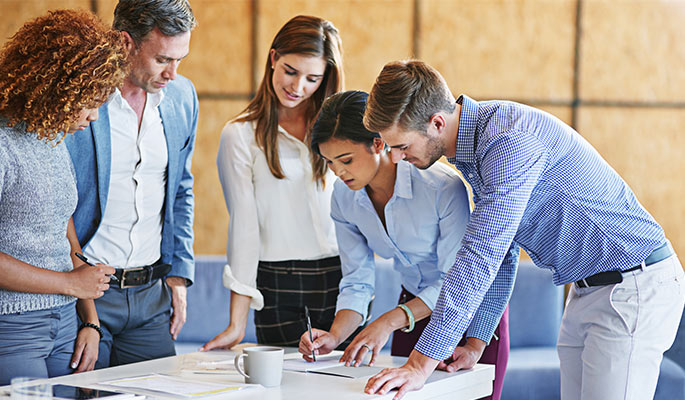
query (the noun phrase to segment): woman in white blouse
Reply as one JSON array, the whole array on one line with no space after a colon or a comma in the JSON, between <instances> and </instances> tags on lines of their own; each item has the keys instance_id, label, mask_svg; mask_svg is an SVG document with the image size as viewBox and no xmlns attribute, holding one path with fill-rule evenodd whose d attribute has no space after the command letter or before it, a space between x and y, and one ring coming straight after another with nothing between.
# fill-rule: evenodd
<instances>
[{"instance_id":1,"label":"woman in white blouse","mask_svg":"<svg viewBox=\"0 0 685 400\"><path fill-rule=\"evenodd\" d=\"M329 329L333 320L341 273L334 227L329 215L334 176L319 157L312 154L308 145L308 132L325 98L343 87L342 46L337 29L328 21L313 16L297 16L286 23L276 35L271 45L262 82L255 97L243 112L225 126L222 132L217 161L219 174L230 218L227 248L228 263L224 269L223 284L231 290L229 326L200 349L204 351L214 348L229 348L241 341L245 334L249 308L254 308L258 342L265 344L297 346L301 333L306 327L304 307L309 307L313 326Z\"/></svg>"}]
</instances>

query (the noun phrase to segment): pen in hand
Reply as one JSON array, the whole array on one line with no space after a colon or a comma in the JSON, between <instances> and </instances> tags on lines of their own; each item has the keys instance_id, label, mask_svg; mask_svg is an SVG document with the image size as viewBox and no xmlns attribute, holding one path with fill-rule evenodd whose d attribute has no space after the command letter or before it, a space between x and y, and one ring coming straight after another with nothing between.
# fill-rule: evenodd
<instances>
[{"instance_id":1,"label":"pen in hand","mask_svg":"<svg viewBox=\"0 0 685 400\"><path fill-rule=\"evenodd\" d=\"M313 344L314 341L313 338L311 323L308 307L306 305L305 308L305 312L307 323L307 327L310 339L310 342ZM311 355L314 362L316 361L316 357L313 350Z\"/></svg>"},{"instance_id":2,"label":"pen in hand","mask_svg":"<svg viewBox=\"0 0 685 400\"><path fill-rule=\"evenodd\" d=\"M95 266L95 265L88 261L88 260L83 254L76 252L75 251L75 256L85 263L90 266ZM107 275L110 279L114 281L118 281L118 278L114 275Z\"/></svg>"}]
</instances>

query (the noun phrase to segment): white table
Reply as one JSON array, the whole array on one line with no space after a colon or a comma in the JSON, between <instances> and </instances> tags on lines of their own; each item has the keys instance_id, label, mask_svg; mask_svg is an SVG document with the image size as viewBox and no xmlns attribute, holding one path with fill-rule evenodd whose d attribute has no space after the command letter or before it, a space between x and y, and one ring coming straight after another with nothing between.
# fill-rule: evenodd
<instances>
[{"instance_id":1,"label":"white table","mask_svg":"<svg viewBox=\"0 0 685 400\"><path fill-rule=\"evenodd\" d=\"M363 390L368 378L351 379L317 374L284 371L281 387L249 389L220 396L213 396L208 399L251 399L288 400L292 399L303 400L332 400L376 398L381 399L391 399L396 392L392 391L384 396L365 395ZM88 372L49 379L51 383L62 383L96 387L96 383L109 380L157 373L187 377L200 381L227 383L244 383L243 378L235 372L223 375L209 374L190 374L181 370L197 360L206 361L232 360L236 353L229 351L213 351L206 353L192 353ZM490 365L477 364L473 369L451 373L440 371L434 372L422 390L408 393L404 399L436 399L465 400L476 399L491 394L494 375L494 366ZM395 367L403 365L407 358L380 355L376 362L377 367ZM296 353L286 354L286 358L299 357Z\"/></svg>"}]
</instances>

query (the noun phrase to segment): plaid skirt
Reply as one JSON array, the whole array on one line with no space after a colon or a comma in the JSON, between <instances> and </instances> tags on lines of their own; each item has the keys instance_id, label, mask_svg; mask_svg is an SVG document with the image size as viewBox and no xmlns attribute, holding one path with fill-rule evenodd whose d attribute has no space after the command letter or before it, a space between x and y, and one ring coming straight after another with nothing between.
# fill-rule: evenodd
<instances>
[{"instance_id":1,"label":"plaid skirt","mask_svg":"<svg viewBox=\"0 0 685 400\"><path fill-rule=\"evenodd\" d=\"M255 312L255 320L257 340L261 344L298 347L302 334L308 330L304 309L305 304L309 309L312 327L329 331L334 320L340 281L342 277L340 258L336 256L318 260L298 260L274 262L259 261L257 280L257 286L264 298L264 308ZM343 348L350 343L360 328L338 348Z\"/></svg>"}]
</instances>

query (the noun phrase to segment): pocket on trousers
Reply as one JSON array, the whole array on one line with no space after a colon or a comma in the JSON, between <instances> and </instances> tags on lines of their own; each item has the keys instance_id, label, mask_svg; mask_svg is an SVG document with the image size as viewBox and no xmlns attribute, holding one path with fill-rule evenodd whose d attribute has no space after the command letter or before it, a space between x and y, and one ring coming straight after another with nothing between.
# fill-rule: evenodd
<instances>
[{"instance_id":1,"label":"pocket on trousers","mask_svg":"<svg viewBox=\"0 0 685 400\"><path fill-rule=\"evenodd\" d=\"M637 289L621 287L620 285L616 285L612 290L610 297L610 303L612 308L629 334L631 335L636 331L637 327L640 294Z\"/></svg>"}]
</instances>

